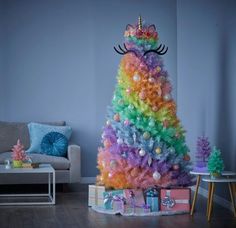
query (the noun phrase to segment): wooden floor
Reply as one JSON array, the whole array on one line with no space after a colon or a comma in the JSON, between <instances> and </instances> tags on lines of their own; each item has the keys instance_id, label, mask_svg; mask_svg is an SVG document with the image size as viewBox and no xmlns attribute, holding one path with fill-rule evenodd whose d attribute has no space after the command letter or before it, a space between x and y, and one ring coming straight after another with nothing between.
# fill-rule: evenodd
<instances>
[{"instance_id":1,"label":"wooden floor","mask_svg":"<svg viewBox=\"0 0 236 228\"><path fill-rule=\"evenodd\" d=\"M233 213L215 204L214 205L212 219L210 223L208 223L205 215L206 211L206 199L202 197L199 197L194 217L192 218L189 214L172 216L148 217L126 217L114 215L107 215L96 213L92 209L87 207L87 186L81 186L74 192L65 192L67 193L59 192L57 194L57 204L54 206L0 206L0 228L42 228L58 228L77 227L81 228L90 227L102 228L106 227L113 228L117 227L121 228L125 227L136 228L143 228L156 227L160 228L164 227L169 228L187 228L191 227L202 228L206 227L221 228L233 227L236 228L236 218L233 217Z\"/></svg>"}]
</instances>

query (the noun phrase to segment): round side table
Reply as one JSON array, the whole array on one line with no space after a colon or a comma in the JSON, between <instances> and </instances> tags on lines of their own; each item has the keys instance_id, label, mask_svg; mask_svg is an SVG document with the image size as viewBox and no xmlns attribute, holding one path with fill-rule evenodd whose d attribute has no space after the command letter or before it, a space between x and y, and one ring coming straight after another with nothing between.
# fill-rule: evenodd
<instances>
[{"instance_id":1,"label":"round side table","mask_svg":"<svg viewBox=\"0 0 236 228\"><path fill-rule=\"evenodd\" d=\"M207 182L208 182L208 195L207 210L207 218L209 222L211 218L212 209L213 205L214 204L212 204L215 187L215 183L228 183L229 190L232 203L233 207L234 216L236 217L235 202L233 188L233 183L236 183L236 178L231 178L223 177L214 179L207 177L208 178L203 178L202 181Z\"/></svg>"},{"instance_id":2,"label":"round side table","mask_svg":"<svg viewBox=\"0 0 236 228\"><path fill-rule=\"evenodd\" d=\"M196 187L193 199L190 215L193 215L194 211L197 198L199 186L201 181L201 177L204 176L210 176L210 173L208 172L201 172L194 170L190 171L190 174L195 175L197 176ZM236 172L228 171L223 171L221 176L228 177L236 176ZM209 200L209 193L208 195L208 202Z\"/></svg>"}]
</instances>

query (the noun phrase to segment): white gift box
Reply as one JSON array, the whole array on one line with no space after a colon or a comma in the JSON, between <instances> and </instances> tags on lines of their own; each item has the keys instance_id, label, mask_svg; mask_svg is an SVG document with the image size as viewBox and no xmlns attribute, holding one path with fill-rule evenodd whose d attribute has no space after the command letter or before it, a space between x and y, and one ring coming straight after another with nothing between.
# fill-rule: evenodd
<instances>
[{"instance_id":1,"label":"white gift box","mask_svg":"<svg viewBox=\"0 0 236 228\"><path fill-rule=\"evenodd\" d=\"M104 205L104 198L103 194L106 190L105 191L105 186L91 185L89 185L89 193L88 202L88 206L96 206L103 207Z\"/></svg>"}]
</instances>

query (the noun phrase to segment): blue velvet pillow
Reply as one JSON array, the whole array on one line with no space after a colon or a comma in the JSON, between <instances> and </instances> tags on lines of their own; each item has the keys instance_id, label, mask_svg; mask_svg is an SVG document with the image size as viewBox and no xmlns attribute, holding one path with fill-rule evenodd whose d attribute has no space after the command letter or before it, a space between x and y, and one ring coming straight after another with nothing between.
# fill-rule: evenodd
<instances>
[{"instance_id":1,"label":"blue velvet pillow","mask_svg":"<svg viewBox=\"0 0 236 228\"><path fill-rule=\"evenodd\" d=\"M66 137L62 134L58 132L50 132L43 137L41 144L41 148L42 152L40 153L44 153L48 155L64 157L66 156L67 149L68 145L68 141Z\"/></svg>"},{"instance_id":2,"label":"blue velvet pillow","mask_svg":"<svg viewBox=\"0 0 236 228\"><path fill-rule=\"evenodd\" d=\"M63 135L69 140L72 132L72 128L68 126L53 126L44 124L34 123L32 122L28 124L28 125L30 137L30 141L31 143L30 148L25 152L32 153L43 153L41 146L41 143L44 136L51 132L57 132L62 134Z\"/></svg>"}]
</instances>

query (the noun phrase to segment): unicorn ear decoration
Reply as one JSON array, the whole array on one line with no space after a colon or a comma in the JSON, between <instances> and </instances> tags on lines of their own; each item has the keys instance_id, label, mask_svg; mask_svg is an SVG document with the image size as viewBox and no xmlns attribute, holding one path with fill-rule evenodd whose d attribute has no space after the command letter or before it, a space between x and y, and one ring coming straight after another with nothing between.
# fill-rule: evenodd
<instances>
[{"instance_id":1,"label":"unicorn ear decoration","mask_svg":"<svg viewBox=\"0 0 236 228\"><path fill-rule=\"evenodd\" d=\"M154 24L148 25L150 24L143 23L141 16L139 16L138 21L138 23L133 25L127 24L126 28L124 36L125 36L125 40L124 47L121 47L121 45L118 45L118 47L114 47L114 49L118 54L123 55L130 53L132 53L138 57L139 56L144 56L152 52L158 55L165 55L169 48L162 44L158 45L158 34L156 30L156 28Z\"/></svg>"}]
</instances>

